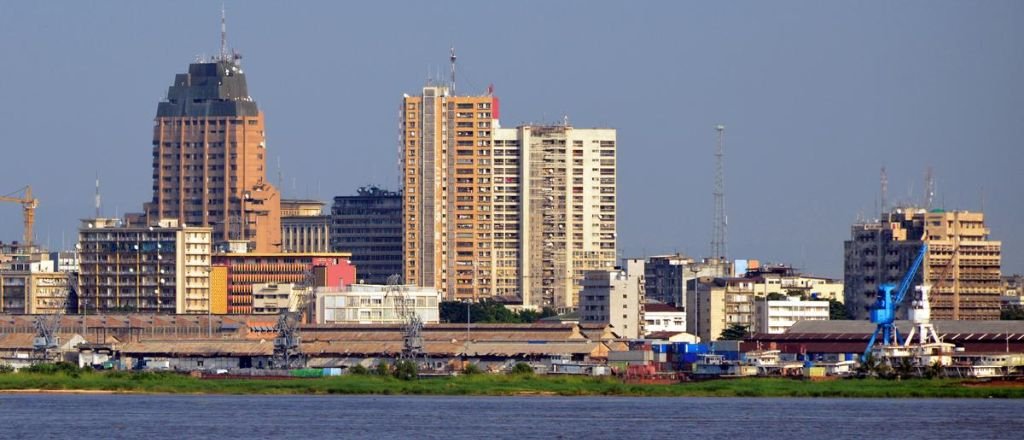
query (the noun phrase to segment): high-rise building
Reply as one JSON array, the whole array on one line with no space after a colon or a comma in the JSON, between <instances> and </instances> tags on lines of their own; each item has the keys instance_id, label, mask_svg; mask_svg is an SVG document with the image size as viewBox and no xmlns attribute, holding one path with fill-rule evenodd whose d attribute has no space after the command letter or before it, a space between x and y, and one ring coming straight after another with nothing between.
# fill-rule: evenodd
<instances>
[{"instance_id":1,"label":"high-rise building","mask_svg":"<svg viewBox=\"0 0 1024 440\"><path fill-rule=\"evenodd\" d=\"M323 202L314 200L281 199L281 224L282 252L290 253L294 252L307 253L327 252L329 249L330 217L323 214Z\"/></svg>"},{"instance_id":2,"label":"high-rise building","mask_svg":"<svg viewBox=\"0 0 1024 440\"><path fill-rule=\"evenodd\" d=\"M405 281L419 286L436 287L447 299L466 299L475 300L494 296L493 267L493 219L491 210L493 129L498 126L498 99L493 96L454 96L446 86L427 85L419 96L404 96L402 113Z\"/></svg>"},{"instance_id":3,"label":"high-rise building","mask_svg":"<svg viewBox=\"0 0 1024 440\"><path fill-rule=\"evenodd\" d=\"M584 273L593 270L608 270L615 266L616 256L617 175L616 152L616 131L612 129L579 129L566 125L548 126L523 126L516 128L521 154L520 198L522 205L519 232L521 239L520 252L524 303L565 308L576 307Z\"/></svg>"},{"instance_id":4,"label":"high-rise building","mask_svg":"<svg viewBox=\"0 0 1024 440\"><path fill-rule=\"evenodd\" d=\"M386 284L389 276L397 274L402 275L403 252L402 247L402 193L384 190L376 187L359 188L357 195L335 197L331 213L331 225L330 238L332 251L351 253L351 260L358 270L360 283L373 284Z\"/></svg>"},{"instance_id":5,"label":"high-rise building","mask_svg":"<svg viewBox=\"0 0 1024 440\"><path fill-rule=\"evenodd\" d=\"M437 288L445 298L454 300L491 298L533 306L550 306L563 309L577 306L584 271L612 269L616 258L616 133L614 129L579 129L568 125L528 126L505 129L499 127L499 101L494 96L452 96L445 86L426 86L420 96L406 96L403 102L404 266L406 282Z\"/></svg>"},{"instance_id":6,"label":"high-rise building","mask_svg":"<svg viewBox=\"0 0 1024 440\"><path fill-rule=\"evenodd\" d=\"M983 213L963 211L926 210L911 208L900 208L884 214L882 221L852 225L850 239L844 243L845 301L848 313L855 319L865 319L868 315L868 308L874 301L878 287L884 283L898 283L916 257L923 241L928 243L928 251L921 268L914 278L914 284L927 283L931 285L930 300L932 319L951 319L992 320L1000 318L1001 270L1001 242L989 239L990 230L985 226ZM897 311L899 317L905 317L911 294Z\"/></svg>"},{"instance_id":7,"label":"high-rise building","mask_svg":"<svg viewBox=\"0 0 1024 440\"><path fill-rule=\"evenodd\" d=\"M94 311L126 311L150 313L174 313L183 314L208 313L210 305L211 242L212 228L208 227L179 225L175 219L166 219L150 226L140 225L127 225L117 219L83 219L79 232L80 259L78 313L90 313Z\"/></svg>"},{"instance_id":8,"label":"high-rise building","mask_svg":"<svg viewBox=\"0 0 1024 440\"><path fill-rule=\"evenodd\" d=\"M281 244L280 203L278 191L267 181L265 166L267 149L263 114L249 95L245 76L237 56L223 53L210 61L191 64L187 73L177 74L167 93L166 100L159 103L154 128L153 147L153 198L144 206L150 224L165 218L177 219L180 225L213 227L214 243L238 240L249 242L249 247L258 252L277 252Z\"/></svg>"}]
</instances>

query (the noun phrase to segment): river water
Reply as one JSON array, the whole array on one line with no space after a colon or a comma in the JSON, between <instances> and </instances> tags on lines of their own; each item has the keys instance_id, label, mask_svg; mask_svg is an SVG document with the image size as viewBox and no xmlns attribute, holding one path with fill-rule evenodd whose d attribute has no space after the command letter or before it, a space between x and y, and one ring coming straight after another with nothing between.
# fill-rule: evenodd
<instances>
[{"instance_id":1,"label":"river water","mask_svg":"<svg viewBox=\"0 0 1024 440\"><path fill-rule=\"evenodd\" d=\"M682 439L687 437L786 439L828 438L885 439L1024 439L1024 400L912 399L740 398L508 397L334 396L244 396L0 394L0 438L90 438L173 439L214 438L253 439L431 438L442 439L475 438Z\"/></svg>"}]
</instances>

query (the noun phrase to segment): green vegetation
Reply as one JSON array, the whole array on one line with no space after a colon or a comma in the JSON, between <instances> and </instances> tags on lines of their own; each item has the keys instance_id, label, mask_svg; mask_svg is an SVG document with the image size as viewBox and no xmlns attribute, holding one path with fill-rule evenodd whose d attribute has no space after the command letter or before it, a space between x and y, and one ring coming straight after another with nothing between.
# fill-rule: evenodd
<instances>
[{"instance_id":1,"label":"green vegetation","mask_svg":"<svg viewBox=\"0 0 1024 440\"><path fill-rule=\"evenodd\" d=\"M749 327L744 325L738 324L731 324L728 328L724 329L721 334L719 340L742 340L748 337L750 333L749 331Z\"/></svg>"},{"instance_id":2,"label":"green vegetation","mask_svg":"<svg viewBox=\"0 0 1024 440\"><path fill-rule=\"evenodd\" d=\"M850 318L845 306L843 303L835 299L829 299L829 320L849 320Z\"/></svg>"},{"instance_id":3,"label":"green vegetation","mask_svg":"<svg viewBox=\"0 0 1024 440\"><path fill-rule=\"evenodd\" d=\"M1024 398L1024 386L990 384L970 386L957 379L911 379L898 381L877 379L849 379L817 382L778 378L753 378L709 381L668 385L626 384L617 379L568 376L541 376L530 374L493 375L476 374L453 377L405 380L389 375L355 375L302 379L202 379L172 373L84 372L80 370L6 374L0 374L0 390L71 390L154 393L231 394L403 394L426 395L550 395L573 396L604 395L633 396L766 397L901 397Z\"/></svg>"},{"instance_id":4,"label":"green vegetation","mask_svg":"<svg viewBox=\"0 0 1024 440\"><path fill-rule=\"evenodd\" d=\"M527 363L520 362L515 364L510 373L514 375L530 375L534 374L533 368Z\"/></svg>"},{"instance_id":5,"label":"green vegetation","mask_svg":"<svg viewBox=\"0 0 1024 440\"><path fill-rule=\"evenodd\" d=\"M544 318L557 315L555 310L547 307L539 311L528 310L514 311L508 309L501 303L488 299L469 304L470 321L474 323L532 323ZM455 301L444 301L439 304L440 319L442 322L457 323L467 321L467 303Z\"/></svg>"},{"instance_id":6,"label":"green vegetation","mask_svg":"<svg viewBox=\"0 0 1024 440\"><path fill-rule=\"evenodd\" d=\"M1024 307L1020 306L1014 306L1005 306L1001 311L1001 320L1024 320Z\"/></svg>"}]
</instances>

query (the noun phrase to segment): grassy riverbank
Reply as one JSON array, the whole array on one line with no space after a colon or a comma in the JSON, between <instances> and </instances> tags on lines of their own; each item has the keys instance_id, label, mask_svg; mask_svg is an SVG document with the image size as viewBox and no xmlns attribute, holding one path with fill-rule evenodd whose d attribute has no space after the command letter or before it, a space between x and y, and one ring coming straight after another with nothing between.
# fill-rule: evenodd
<instances>
[{"instance_id":1,"label":"grassy riverbank","mask_svg":"<svg viewBox=\"0 0 1024 440\"><path fill-rule=\"evenodd\" d=\"M758 378L723 380L667 385L628 385L611 378L478 375L405 381L389 377L355 375L309 379L280 379L262 380L228 379L207 380L173 374L143 373L121 373L44 374L34 373L0 374L0 390L32 390L49 391L72 390L135 393L254 394L378 394L502 396L513 395L606 396L689 396L738 397L895 397L1024 398L1024 386L1014 385L969 386L955 379L918 379L898 381L871 379L855 379L815 382L788 379Z\"/></svg>"}]
</instances>

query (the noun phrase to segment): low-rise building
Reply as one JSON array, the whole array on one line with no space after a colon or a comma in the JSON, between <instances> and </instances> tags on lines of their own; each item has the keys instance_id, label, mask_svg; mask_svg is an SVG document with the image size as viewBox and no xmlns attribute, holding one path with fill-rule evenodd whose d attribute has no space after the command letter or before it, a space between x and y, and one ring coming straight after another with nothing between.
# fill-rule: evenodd
<instances>
[{"instance_id":1,"label":"low-rise building","mask_svg":"<svg viewBox=\"0 0 1024 440\"><path fill-rule=\"evenodd\" d=\"M784 300L768 300L759 298L755 301L756 319L757 325L755 331L761 333L782 334L796 322L808 320L829 320L829 301L811 300L802 300L797 296L791 296Z\"/></svg>"},{"instance_id":2,"label":"low-rise building","mask_svg":"<svg viewBox=\"0 0 1024 440\"><path fill-rule=\"evenodd\" d=\"M279 284L304 282L307 272L314 271L314 287L337 287L353 284L356 279L356 269L350 261L348 253L226 253L213 255L214 268L224 267L226 279L226 314L250 314L254 312L254 285L262 283L274 283Z\"/></svg>"},{"instance_id":3,"label":"low-rise building","mask_svg":"<svg viewBox=\"0 0 1024 440\"><path fill-rule=\"evenodd\" d=\"M662 332L686 332L686 313L684 307L677 307L666 304L648 303L644 305L644 327L645 335Z\"/></svg>"},{"instance_id":4,"label":"low-rise building","mask_svg":"<svg viewBox=\"0 0 1024 440\"><path fill-rule=\"evenodd\" d=\"M322 324L391 324L404 322L398 311L399 304L397 294L388 290L393 286L381 285L356 284L335 288L316 288L316 322ZM434 287L398 286L412 310L425 323L438 323L440 319L439 310L440 295Z\"/></svg>"},{"instance_id":5,"label":"low-rise building","mask_svg":"<svg viewBox=\"0 0 1024 440\"><path fill-rule=\"evenodd\" d=\"M253 314L278 314L285 311L291 310L295 310L299 302L301 296L306 294L307 288L298 287L293 283L285 283L281 284L273 283L263 283L253 285Z\"/></svg>"},{"instance_id":6,"label":"low-rise building","mask_svg":"<svg viewBox=\"0 0 1024 440\"><path fill-rule=\"evenodd\" d=\"M584 275L579 307L581 324L610 324L614 332L623 338L636 339L644 335L644 307L645 303L644 280L644 261L639 259L629 259L625 269L587 271Z\"/></svg>"},{"instance_id":7,"label":"low-rise building","mask_svg":"<svg viewBox=\"0 0 1024 440\"><path fill-rule=\"evenodd\" d=\"M718 340L724 330L733 325L743 326L752 331L754 322L754 301L756 280L745 278L702 278L694 281L695 286L688 298L686 307L688 332L697 335L704 341Z\"/></svg>"}]
</instances>

